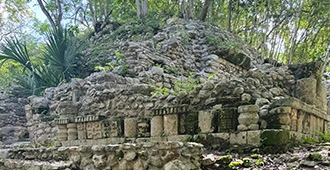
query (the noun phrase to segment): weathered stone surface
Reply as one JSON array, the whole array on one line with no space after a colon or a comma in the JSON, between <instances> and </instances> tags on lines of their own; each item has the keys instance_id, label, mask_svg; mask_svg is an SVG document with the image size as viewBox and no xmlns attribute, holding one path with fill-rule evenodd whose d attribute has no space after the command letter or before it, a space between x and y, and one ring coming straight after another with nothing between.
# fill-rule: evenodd
<instances>
[{"instance_id":1,"label":"weathered stone surface","mask_svg":"<svg viewBox=\"0 0 330 170\"><path fill-rule=\"evenodd\" d=\"M178 115L177 114L174 114L170 115L164 115L164 134L167 135L171 136L174 135L178 135L178 125L179 127L178 120L179 122L178 117Z\"/></svg>"},{"instance_id":2,"label":"weathered stone surface","mask_svg":"<svg viewBox=\"0 0 330 170\"><path fill-rule=\"evenodd\" d=\"M258 131L248 131L247 134L247 144L255 147L259 147L261 143L261 131L257 130Z\"/></svg>"},{"instance_id":3,"label":"weathered stone surface","mask_svg":"<svg viewBox=\"0 0 330 170\"><path fill-rule=\"evenodd\" d=\"M231 133L230 136L230 144L233 145L246 145L247 143L247 132L240 132L236 133Z\"/></svg>"},{"instance_id":4,"label":"weathered stone surface","mask_svg":"<svg viewBox=\"0 0 330 170\"><path fill-rule=\"evenodd\" d=\"M163 116L154 116L151 120L151 136L153 137L157 137L161 136L164 131L164 120Z\"/></svg>"},{"instance_id":5,"label":"weathered stone surface","mask_svg":"<svg viewBox=\"0 0 330 170\"><path fill-rule=\"evenodd\" d=\"M201 133L210 133L214 132L215 128L214 126L215 114L209 111L200 111L198 114L198 125L201 131Z\"/></svg>"},{"instance_id":6,"label":"weathered stone surface","mask_svg":"<svg viewBox=\"0 0 330 170\"><path fill-rule=\"evenodd\" d=\"M126 118L124 121L124 132L126 137L136 137L137 135L137 119L135 118Z\"/></svg>"},{"instance_id":7,"label":"weathered stone surface","mask_svg":"<svg viewBox=\"0 0 330 170\"><path fill-rule=\"evenodd\" d=\"M238 111L239 113L254 112L258 112L259 111L259 107L255 105L243 105L245 106L240 106L238 107Z\"/></svg>"}]
</instances>

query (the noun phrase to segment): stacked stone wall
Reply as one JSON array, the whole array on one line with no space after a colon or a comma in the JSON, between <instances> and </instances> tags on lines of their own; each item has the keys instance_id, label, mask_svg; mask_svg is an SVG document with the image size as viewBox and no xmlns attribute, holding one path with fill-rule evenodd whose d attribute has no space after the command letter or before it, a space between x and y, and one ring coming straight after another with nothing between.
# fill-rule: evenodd
<instances>
[{"instance_id":1,"label":"stacked stone wall","mask_svg":"<svg viewBox=\"0 0 330 170\"><path fill-rule=\"evenodd\" d=\"M200 156L203 152L203 145L195 143L169 142L156 143L144 143L134 144L130 143L111 145L105 145L89 146L85 145L73 147L47 148L40 148L36 149L30 148L12 149L7 153L7 157L4 161L0 162L0 169L15 169L19 170L34 169L80 169L84 170L91 169L111 169L115 170L130 169L142 170L147 169L171 170L176 169L185 169L189 170L198 169L201 167L201 163Z\"/></svg>"}]
</instances>

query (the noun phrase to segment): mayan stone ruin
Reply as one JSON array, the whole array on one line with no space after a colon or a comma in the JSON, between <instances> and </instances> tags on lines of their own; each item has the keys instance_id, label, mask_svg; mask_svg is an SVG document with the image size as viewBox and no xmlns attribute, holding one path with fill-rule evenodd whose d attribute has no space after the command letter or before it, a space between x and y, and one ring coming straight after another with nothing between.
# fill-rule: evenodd
<instances>
[{"instance_id":1,"label":"mayan stone ruin","mask_svg":"<svg viewBox=\"0 0 330 170\"><path fill-rule=\"evenodd\" d=\"M268 63L252 49L239 42L232 47L227 43L236 41L235 36L212 25L196 21L183 22L184 24L173 23L163 29L148 41L136 42L118 41L119 50L125 58L125 67L116 67L112 72L96 72L84 79L74 79L57 87L48 88L43 96L30 96L25 106L26 122L31 144L39 148L19 148L6 150L2 157L7 157L4 167L12 169L44 169L56 167L60 169L177 169L197 169L201 167L201 156L204 148L213 149L273 147L284 145L293 140L299 140L303 137L317 137L318 133L327 131L329 122L326 87L322 84L321 63L317 62L295 65L285 65ZM112 61L111 53L103 49L104 62ZM213 45L211 35L220 40L220 45ZM93 46L85 50L86 55L93 55ZM55 160L55 163L42 164L48 160ZM96 41L101 42L103 37L99 37ZM39 160L40 164L32 163ZM24 166L20 161L25 160ZM62 165L55 164L62 161Z\"/></svg>"}]
</instances>

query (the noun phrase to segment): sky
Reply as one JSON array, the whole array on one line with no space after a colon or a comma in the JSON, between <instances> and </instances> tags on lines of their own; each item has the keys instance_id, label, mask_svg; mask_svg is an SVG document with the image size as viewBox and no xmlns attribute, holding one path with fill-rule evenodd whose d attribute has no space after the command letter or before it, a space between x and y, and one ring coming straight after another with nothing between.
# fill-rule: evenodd
<instances>
[{"instance_id":1,"label":"sky","mask_svg":"<svg viewBox=\"0 0 330 170\"><path fill-rule=\"evenodd\" d=\"M47 18L46 17L41 10L38 4L37 0L32 0L29 4L29 5L31 8L33 13L35 13L35 16L41 21L45 21Z\"/></svg>"}]
</instances>

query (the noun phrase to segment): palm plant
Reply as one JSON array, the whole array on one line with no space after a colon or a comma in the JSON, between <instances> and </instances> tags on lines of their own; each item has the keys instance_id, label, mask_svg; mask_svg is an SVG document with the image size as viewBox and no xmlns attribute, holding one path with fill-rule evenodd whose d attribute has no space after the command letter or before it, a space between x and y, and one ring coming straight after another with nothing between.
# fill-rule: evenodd
<instances>
[{"instance_id":1,"label":"palm plant","mask_svg":"<svg viewBox=\"0 0 330 170\"><path fill-rule=\"evenodd\" d=\"M44 54L46 62L50 63L49 64L49 67L51 67L51 70L60 74L63 80L69 81L72 76L73 62L74 58L76 55L79 48L78 43L75 43L75 39L71 37L68 36L68 32L65 30L61 29L57 29L55 30L49 31L46 35L48 42L46 45L46 48Z\"/></svg>"},{"instance_id":2,"label":"palm plant","mask_svg":"<svg viewBox=\"0 0 330 170\"><path fill-rule=\"evenodd\" d=\"M40 65L35 65L31 64L31 60L27 49L26 44L20 42L17 38L11 39L6 39L4 45L0 54L0 62L2 59L2 64L8 60L12 60L21 64L24 68L29 70L26 79L20 79L19 83L25 86L29 86L33 94L40 94L45 88L49 87L56 86L64 81L70 81L73 75L72 72L74 71L73 66L74 66L73 61L78 51L79 47L71 37L67 36L68 35L66 30L58 29L49 31L46 35L47 40L46 46L44 52L44 56L43 60Z\"/></svg>"},{"instance_id":3,"label":"palm plant","mask_svg":"<svg viewBox=\"0 0 330 170\"><path fill-rule=\"evenodd\" d=\"M13 39L5 39L5 44L2 49L3 54L0 54L0 62L2 59L2 64L8 60L12 60L21 64L24 68L24 70L27 69L29 70L31 74L33 79L33 83L30 88L34 91L35 87L41 85L45 83L42 77L37 73L35 69L31 63L30 57L25 43L21 43L16 37Z\"/></svg>"}]
</instances>

